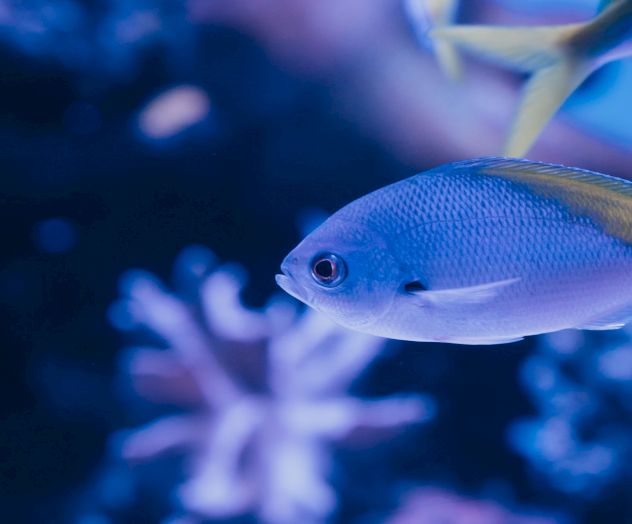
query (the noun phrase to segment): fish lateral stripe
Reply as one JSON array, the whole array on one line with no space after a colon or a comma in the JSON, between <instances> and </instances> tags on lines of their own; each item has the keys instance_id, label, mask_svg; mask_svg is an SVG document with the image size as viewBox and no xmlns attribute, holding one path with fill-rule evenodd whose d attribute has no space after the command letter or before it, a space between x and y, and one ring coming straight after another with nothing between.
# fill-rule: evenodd
<instances>
[{"instance_id":1,"label":"fish lateral stripe","mask_svg":"<svg viewBox=\"0 0 632 524\"><path fill-rule=\"evenodd\" d=\"M520 159L500 158L482 158L451 164L451 168L457 170L467 170L482 176L494 176L525 185L533 191L542 196L553 198L564 204L574 213L588 217L595 223L603 228L606 233L632 245L632 182L600 173L582 169Z\"/></svg>"},{"instance_id":2,"label":"fish lateral stripe","mask_svg":"<svg viewBox=\"0 0 632 524\"><path fill-rule=\"evenodd\" d=\"M442 171L454 169L458 170L465 169L479 172L484 175L493 175L508 178L520 178L528 182L535 179L545 179L558 184L563 184L560 178L585 184L590 187L599 188L632 198L632 181L585 169L570 167L560 164L554 164L523 159L502 157L483 157L477 159L460 161L435 168Z\"/></svg>"}]
</instances>

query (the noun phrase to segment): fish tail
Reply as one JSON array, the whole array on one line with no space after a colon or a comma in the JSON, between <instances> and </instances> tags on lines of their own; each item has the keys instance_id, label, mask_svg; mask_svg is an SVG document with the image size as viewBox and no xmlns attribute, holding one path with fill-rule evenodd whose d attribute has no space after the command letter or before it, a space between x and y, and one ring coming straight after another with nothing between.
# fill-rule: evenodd
<instances>
[{"instance_id":1,"label":"fish tail","mask_svg":"<svg viewBox=\"0 0 632 524\"><path fill-rule=\"evenodd\" d=\"M520 157L524 156L547 123L570 95L592 71L595 66L595 59L576 52L569 44L575 36L594 21L581 24L571 24L558 26L524 27L454 26L435 29L432 33L433 37L437 38L477 53L509 68L532 73L516 115L513 127L503 153L505 156Z\"/></svg>"},{"instance_id":2,"label":"fish tail","mask_svg":"<svg viewBox=\"0 0 632 524\"><path fill-rule=\"evenodd\" d=\"M440 67L444 74L453 81L460 81L463 76L463 70L462 61L459 52L454 44L446 41L434 41L434 52Z\"/></svg>"},{"instance_id":3,"label":"fish tail","mask_svg":"<svg viewBox=\"0 0 632 524\"><path fill-rule=\"evenodd\" d=\"M564 102L580 84L584 81L593 69L592 64L579 60L565 59L554 65L543 68L532 75L524 89L524 94L516 115L507 141L503 152L504 156L515 157L524 157L546 125Z\"/></svg>"},{"instance_id":4,"label":"fish tail","mask_svg":"<svg viewBox=\"0 0 632 524\"><path fill-rule=\"evenodd\" d=\"M427 43L431 43L434 54L440 68L445 75L452 80L457 81L462 78L462 62L459 52L454 44L448 41L429 38L430 27L444 27L452 24L457 12L457 0L405 0L405 8L411 23L416 32L419 39Z\"/></svg>"},{"instance_id":5,"label":"fish tail","mask_svg":"<svg viewBox=\"0 0 632 524\"><path fill-rule=\"evenodd\" d=\"M458 81L462 80L463 74L463 66L461 57L456 45L450 41L433 39L433 44L435 56L443 73L450 79L454 81ZM434 23L437 28L450 26L453 24L458 12L458 0L434 0L434 6L431 10L434 14Z\"/></svg>"}]
</instances>

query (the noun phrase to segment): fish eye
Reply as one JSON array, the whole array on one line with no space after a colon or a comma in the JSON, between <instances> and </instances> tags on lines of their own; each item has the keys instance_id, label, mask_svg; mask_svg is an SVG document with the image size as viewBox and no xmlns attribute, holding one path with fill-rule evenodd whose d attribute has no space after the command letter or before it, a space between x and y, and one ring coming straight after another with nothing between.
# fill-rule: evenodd
<instances>
[{"instance_id":1,"label":"fish eye","mask_svg":"<svg viewBox=\"0 0 632 524\"><path fill-rule=\"evenodd\" d=\"M340 284L346 278L347 272L346 265L341 257L330 253L316 255L311 264L311 270L312 276L317 283L326 287L334 287Z\"/></svg>"}]
</instances>

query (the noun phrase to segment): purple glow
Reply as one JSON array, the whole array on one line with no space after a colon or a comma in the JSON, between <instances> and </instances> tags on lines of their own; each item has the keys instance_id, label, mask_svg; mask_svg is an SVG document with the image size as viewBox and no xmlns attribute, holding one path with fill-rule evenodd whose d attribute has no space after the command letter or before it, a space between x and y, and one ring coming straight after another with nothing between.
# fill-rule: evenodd
<instances>
[{"instance_id":1,"label":"purple glow","mask_svg":"<svg viewBox=\"0 0 632 524\"><path fill-rule=\"evenodd\" d=\"M138 117L138 125L141 132L149 138L158 140L170 138L180 133L203 120L210 114L210 102L207 94L201 89L195 86L183 85L169 89L157 96L146 105Z\"/></svg>"},{"instance_id":2,"label":"purple glow","mask_svg":"<svg viewBox=\"0 0 632 524\"><path fill-rule=\"evenodd\" d=\"M401 509L391 518L387 520L387 524L555 524L570 523L567 519L551 515L541 510L514 510L501 504L495 500L470 498L444 489L433 487L423 487L415 490L406 495Z\"/></svg>"}]
</instances>

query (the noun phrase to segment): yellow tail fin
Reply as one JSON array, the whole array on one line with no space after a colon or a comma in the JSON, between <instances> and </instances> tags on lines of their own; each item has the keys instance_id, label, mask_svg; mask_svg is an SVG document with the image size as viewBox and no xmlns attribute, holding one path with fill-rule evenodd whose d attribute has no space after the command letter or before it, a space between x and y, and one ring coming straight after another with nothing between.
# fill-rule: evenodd
<instances>
[{"instance_id":1,"label":"yellow tail fin","mask_svg":"<svg viewBox=\"0 0 632 524\"><path fill-rule=\"evenodd\" d=\"M519 106L507 141L503 152L503 156L516 157L523 157L530 148L546 125L564 102L592 71L591 64L569 58L538 70L529 80L524 89L524 94Z\"/></svg>"},{"instance_id":2,"label":"yellow tail fin","mask_svg":"<svg viewBox=\"0 0 632 524\"><path fill-rule=\"evenodd\" d=\"M518 157L524 156L542 130L562 104L590 73L595 68L592 59L584 58L573 52L567 44L571 38L588 24L570 24L560 26L526 27L453 26L435 29L432 33L434 37L474 51L499 63L514 69L533 73L527 85L503 154L507 156Z\"/></svg>"},{"instance_id":3,"label":"yellow tail fin","mask_svg":"<svg viewBox=\"0 0 632 524\"><path fill-rule=\"evenodd\" d=\"M453 24L458 10L458 0L405 0L404 5L408 16L420 39L431 42L435 56L443 73L452 80L460 80L462 76L462 62L458 51L453 43L443 40L429 39L429 31L432 26L438 28Z\"/></svg>"},{"instance_id":4,"label":"yellow tail fin","mask_svg":"<svg viewBox=\"0 0 632 524\"><path fill-rule=\"evenodd\" d=\"M455 45L449 41L433 39L434 50L437 59L442 70L447 76L453 80L460 80L462 77L462 72L463 68L461 58ZM458 0L426 0L426 4L435 27L439 28L448 26L454 22L458 8Z\"/></svg>"}]
</instances>

